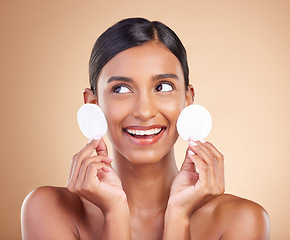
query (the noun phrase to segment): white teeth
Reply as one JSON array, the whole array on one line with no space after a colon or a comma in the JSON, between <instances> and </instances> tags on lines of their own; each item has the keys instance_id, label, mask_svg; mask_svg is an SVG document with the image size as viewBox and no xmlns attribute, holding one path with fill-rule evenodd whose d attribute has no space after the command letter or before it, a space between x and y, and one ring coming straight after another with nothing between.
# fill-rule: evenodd
<instances>
[{"instance_id":1,"label":"white teeth","mask_svg":"<svg viewBox=\"0 0 290 240\"><path fill-rule=\"evenodd\" d=\"M155 129L145 130L140 130L126 129L127 132L134 135L151 135L156 134L160 132L162 128L153 128Z\"/></svg>"}]
</instances>

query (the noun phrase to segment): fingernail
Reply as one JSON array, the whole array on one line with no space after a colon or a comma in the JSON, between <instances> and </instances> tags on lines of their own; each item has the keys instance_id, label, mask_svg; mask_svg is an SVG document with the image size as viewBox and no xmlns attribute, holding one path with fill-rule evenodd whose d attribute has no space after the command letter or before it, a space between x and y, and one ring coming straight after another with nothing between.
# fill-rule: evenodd
<instances>
[{"instance_id":1,"label":"fingernail","mask_svg":"<svg viewBox=\"0 0 290 240\"><path fill-rule=\"evenodd\" d=\"M95 140L98 140L102 138L102 136L100 135L98 135L94 137L88 141L88 145L91 141Z\"/></svg>"},{"instance_id":2,"label":"fingernail","mask_svg":"<svg viewBox=\"0 0 290 240\"><path fill-rule=\"evenodd\" d=\"M109 158L113 160L113 157L112 157L108 155Z\"/></svg>"},{"instance_id":3,"label":"fingernail","mask_svg":"<svg viewBox=\"0 0 290 240\"><path fill-rule=\"evenodd\" d=\"M190 140L194 141L198 141L199 140L194 137L190 137Z\"/></svg>"},{"instance_id":4,"label":"fingernail","mask_svg":"<svg viewBox=\"0 0 290 240\"><path fill-rule=\"evenodd\" d=\"M205 143L207 141L203 140L199 140L200 142Z\"/></svg>"},{"instance_id":5,"label":"fingernail","mask_svg":"<svg viewBox=\"0 0 290 240\"><path fill-rule=\"evenodd\" d=\"M98 140L102 138L102 136L101 135L97 135L93 137L94 140Z\"/></svg>"},{"instance_id":6,"label":"fingernail","mask_svg":"<svg viewBox=\"0 0 290 240\"><path fill-rule=\"evenodd\" d=\"M192 146L197 146L197 145L194 141L190 140L189 145Z\"/></svg>"},{"instance_id":7,"label":"fingernail","mask_svg":"<svg viewBox=\"0 0 290 240\"><path fill-rule=\"evenodd\" d=\"M188 149L188 154L191 155L195 155L195 153L193 151L189 150Z\"/></svg>"}]
</instances>

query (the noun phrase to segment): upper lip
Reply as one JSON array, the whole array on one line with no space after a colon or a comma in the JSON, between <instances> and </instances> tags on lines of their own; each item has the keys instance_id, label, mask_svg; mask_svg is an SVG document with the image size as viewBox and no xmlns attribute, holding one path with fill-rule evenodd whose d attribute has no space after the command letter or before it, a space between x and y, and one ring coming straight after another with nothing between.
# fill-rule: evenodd
<instances>
[{"instance_id":1,"label":"upper lip","mask_svg":"<svg viewBox=\"0 0 290 240\"><path fill-rule=\"evenodd\" d=\"M123 128L126 129L139 130L143 130L144 131L153 129L158 128L165 128L165 126L157 124L156 125L144 126L135 126L137 125L125 127Z\"/></svg>"}]
</instances>

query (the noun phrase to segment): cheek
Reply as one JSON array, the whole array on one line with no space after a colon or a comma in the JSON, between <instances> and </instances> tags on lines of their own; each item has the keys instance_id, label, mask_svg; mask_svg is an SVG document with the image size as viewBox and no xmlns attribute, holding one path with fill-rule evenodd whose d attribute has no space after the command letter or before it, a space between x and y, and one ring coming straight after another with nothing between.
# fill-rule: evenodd
<instances>
[{"instance_id":1,"label":"cheek","mask_svg":"<svg viewBox=\"0 0 290 240\"><path fill-rule=\"evenodd\" d=\"M126 116L127 112L127 103L128 102L124 103L124 100L121 99L117 100L113 98L107 90L101 89L103 93L99 98L99 105L103 111L105 115L108 122L108 126L110 129L113 125L115 128L116 123L118 122Z\"/></svg>"},{"instance_id":2,"label":"cheek","mask_svg":"<svg viewBox=\"0 0 290 240\"><path fill-rule=\"evenodd\" d=\"M132 107L127 102L125 103L122 101L117 101L107 100L109 101L104 101L101 107L104 113L108 123L108 131L107 133L108 137L112 143L116 143L122 133L121 125L124 121L124 119L128 116L130 107Z\"/></svg>"},{"instance_id":3,"label":"cheek","mask_svg":"<svg viewBox=\"0 0 290 240\"><path fill-rule=\"evenodd\" d=\"M128 112L127 113L128 105L121 102L117 103L107 102L109 103L105 104L104 105L102 108L108 122L109 128L112 127L116 127L116 124L119 123L127 116Z\"/></svg>"},{"instance_id":4,"label":"cheek","mask_svg":"<svg viewBox=\"0 0 290 240\"><path fill-rule=\"evenodd\" d=\"M164 115L170 122L170 124L175 124L177 120L180 113L185 106L186 105L185 98L186 97L179 96L177 97L173 97L162 100L159 101L159 105L160 113Z\"/></svg>"}]
</instances>

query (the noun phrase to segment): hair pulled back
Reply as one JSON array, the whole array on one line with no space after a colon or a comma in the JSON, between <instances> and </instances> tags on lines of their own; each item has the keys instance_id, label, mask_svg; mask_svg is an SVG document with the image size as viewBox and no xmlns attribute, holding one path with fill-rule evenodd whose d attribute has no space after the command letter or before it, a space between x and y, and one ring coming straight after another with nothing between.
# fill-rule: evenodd
<instances>
[{"instance_id":1,"label":"hair pulled back","mask_svg":"<svg viewBox=\"0 0 290 240\"><path fill-rule=\"evenodd\" d=\"M178 36L168 27L164 24L158 21L154 21L150 22L149 20L142 18L128 18L120 21L102 33L96 41L93 47L89 63L89 79L91 88L94 94L97 94L97 82L101 70L107 62L119 53L127 49L144 44L151 41L159 41L173 53L180 62L183 70L186 90L189 83L188 77L189 73L186 51Z\"/></svg>"}]
</instances>

